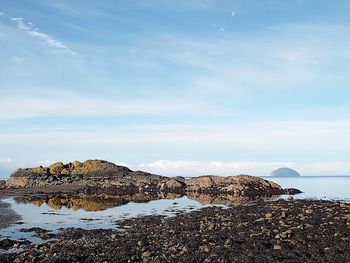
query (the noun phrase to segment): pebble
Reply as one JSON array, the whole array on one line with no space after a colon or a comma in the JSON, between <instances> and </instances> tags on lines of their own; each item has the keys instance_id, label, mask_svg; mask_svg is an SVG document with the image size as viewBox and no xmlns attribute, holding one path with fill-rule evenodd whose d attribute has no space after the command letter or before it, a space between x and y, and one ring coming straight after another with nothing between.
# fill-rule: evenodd
<instances>
[{"instance_id":1,"label":"pebble","mask_svg":"<svg viewBox=\"0 0 350 263\"><path fill-rule=\"evenodd\" d=\"M272 213L266 213L265 216L266 219L272 219L273 215Z\"/></svg>"},{"instance_id":2,"label":"pebble","mask_svg":"<svg viewBox=\"0 0 350 263\"><path fill-rule=\"evenodd\" d=\"M209 223L208 228L208 230L213 230L215 226L213 223Z\"/></svg>"},{"instance_id":3,"label":"pebble","mask_svg":"<svg viewBox=\"0 0 350 263\"><path fill-rule=\"evenodd\" d=\"M284 210L283 212L282 212L280 217L282 218L286 218L286 214Z\"/></svg>"},{"instance_id":4,"label":"pebble","mask_svg":"<svg viewBox=\"0 0 350 263\"><path fill-rule=\"evenodd\" d=\"M280 250L283 248L281 246L276 244L275 246L274 244L274 250Z\"/></svg>"},{"instance_id":5,"label":"pebble","mask_svg":"<svg viewBox=\"0 0 350 263\"><path fill-rule=\"evenodd\" d=\"M313 212L313 210L312 209L308 209L304 212L307 214L312 214Z\"/></svg>"}]
</instances>

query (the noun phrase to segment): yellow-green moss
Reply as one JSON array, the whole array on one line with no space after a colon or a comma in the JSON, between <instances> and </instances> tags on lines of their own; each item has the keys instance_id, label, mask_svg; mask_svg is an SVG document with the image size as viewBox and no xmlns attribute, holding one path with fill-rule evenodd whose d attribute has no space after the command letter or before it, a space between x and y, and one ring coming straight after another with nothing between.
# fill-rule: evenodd
<instances>
[{"instance_id":1,"label":"yellow-green moss","mask_svg":"<svg viewBox=\"0 0 350 263\"><path fill-rule=\"evenodd\" d=\"M41 166L37 167L36 167L32 169L34 173L42 174L46 174L48 171L48 169Z\"/></svg>"},{"instance_id":2,"label":"yellow-green moss","mask_svg":"<svg viewBox=\"0 0 350 263\"><path fill-rule=\"evenodd\" d=\"M53 174L60 174L61 172L64 168L64 164L61 162L57 162L49 166L50 173Z\"/></svg>"},{"instance_id":3,"label":"yellow-green moss","mask_svg":"<svg viewBox=\"0 0 350 263\"><path fill-rule=\"evenodd\" d=\"M65 168L61 171L62 176L63 175L67 175L70 174L70 171Z\"/></svg>"}]
</instances>

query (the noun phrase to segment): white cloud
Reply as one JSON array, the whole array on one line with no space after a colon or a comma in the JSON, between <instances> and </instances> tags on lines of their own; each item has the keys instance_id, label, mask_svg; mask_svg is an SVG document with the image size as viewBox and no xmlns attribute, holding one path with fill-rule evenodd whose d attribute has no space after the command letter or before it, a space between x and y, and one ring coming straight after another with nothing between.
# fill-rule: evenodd
<instances>
[{"instance_id":1,"label":"white cloud","mask_svg":"<svg viewBox=\"0 0 350 263\"><path fill-rule=\"evenodd\" d=\"M35 27L33 23L24 21L24 18L18 17L11 17L12 21L16 22L18 28L23 31L25 32L30 36L39 40L45 43L51 47L57 50L68 52L74 56L75 52L71 50L71 49L61 42L55 39L49 35L40 31L39 29Z\"/></svg>"},{"instance_id":2,"label":"white cloud","mask_svg":"<svg viewBox=\"0 0 350 263\"><path fill-rule=\"evenodd\" d=\"M312 176L319 175L323 176L342 175L350 175L350 162L331 162L309 163L263 162L222 162L214 161L210 162L192 161L176 160L178 161L162 160L158 160L150 163L138 165L137 168L145 170L153 173L171 176L193 176L213 174L214 175L232 175L245 174L263 176L268 176L274 170L281 167L289 167L295 169L305 176Z\"/></svg>"},{"instance_id":3,"label":"white cloud","mask_svg":"<svg viewBox=\"0 0 350 263\"><path fill-rule=\"evenodd\" d=\"M27 129L22 132L0 132L0 143L6 151L0 153L12 155L17 154L14 149L21 148L21 156L26 162L28 157L36 159L63 160L69 161L73 159L99 158L129 163L138 169L143 168L156 173L196 175L204 173L227 174L245 173L263 175L280 166L287 166L298 169L302 174L350 174L346 169L348 160L344 157L350 156L350 142L348 138L350 131L350 121L345 121L323 122L264 122L229 125L133 125L129 124L114 126L106 123L100 126L90 126L86 124L59 126L53 129L43 127Z\"/></svg>"},{"instance_id":4,"label":"white cloud","mask_svg":"<svg viewBox=\"0 0 350 263\"><path fill-rule=\"evenodd\" d=\"M11 164L14 162L9 158L5 158L7 159L0 159L0 165L3 164Z\"/></svg>"},{"instance_id":5,"label":"white cloud","mask_svg":"<svg viewBox=\"0 0 350 263\"><path fill-rule=\"evenodd\" d=\"M192 161L179 160L175 161L165 160L159 160L154 162L139 165L138 168L155 173L169 175L174 176L178 175L193 176L213 174L216 175L235 175L242 174L263 175L267 175L273 170L277 168L291 165L290 163L286 163L252 162L226 162L214 161L210 162Z\"/></svg>"}]
</instances>

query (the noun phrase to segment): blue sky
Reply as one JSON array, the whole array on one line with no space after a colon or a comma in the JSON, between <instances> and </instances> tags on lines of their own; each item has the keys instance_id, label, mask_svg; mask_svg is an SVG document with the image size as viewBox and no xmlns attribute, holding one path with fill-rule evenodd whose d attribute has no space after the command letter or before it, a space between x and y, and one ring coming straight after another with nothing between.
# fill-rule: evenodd
<instances>
[{"instance_id":1,"label":"blue sky","mask_svg":"<svg viewBox=\"0 0 350 263\"><path fill-rule=\"evenodd\" d=\"M350 106L350 74L350 1L256 0L237 1L209 0L176 1L172 0L110 1L52 1L26 0L20 1L0 0L0 174L5 175L17 167L47 164L59 160L66 161L91 159L105 159L139 169L169 175L232 174L246 173L264 175L281 166L289 166L306 175L350 174Z\"/></svg>"}]
</instances>

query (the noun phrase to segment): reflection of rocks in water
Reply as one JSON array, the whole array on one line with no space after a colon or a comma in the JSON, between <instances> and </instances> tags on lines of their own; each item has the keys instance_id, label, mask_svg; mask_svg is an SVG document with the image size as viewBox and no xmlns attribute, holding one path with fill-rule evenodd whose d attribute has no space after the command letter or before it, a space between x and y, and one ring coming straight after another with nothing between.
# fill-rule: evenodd
<instances>
[{"instance_id":1,"label":"reflection of rocks in water","mask_svg":"<svg viewBox=\"0 0 350 263\"><path fill-rule=\"evenodd\" d=\"M66 207L74 210L83 209L86 211L98 211L102 210L122 204L121 201L123 200L113 200L97 198L81 198L77 197L57 196L51 196L53 197L45 196L36 196L32 197L19 197L15 198L15 202L22 204L33 204L39 207L43 204L47 204L50 208L57 209L61 209L62 207Z\"/></svg>"},{"instance_id":2,"label":"reflection of rocks in water","mask_svg":"<svg viewBox=\"0 0 350 263\"><path fill-rule=\"evenodd\" d=\"M246 197L230 195L229 194L223 195L218 195L202 194L194 192L189 192L185 194L187 195L187 197L191 199L199 202L202 204L213 204L222 205L239 204L246 203L250 201L256 200L258 199L254 199ZM261 198L259 199L269 200L273 200L277 198L279 196L270 196L272 197L267 197Z\"/></svg>"},{"instance_id":3,"label":"reflection of rocks in water","mask_svg":"<svg viewBox=\"0 0 350 263\"><path fill-rule=\"evenodd\" d=\"M93 197L67 196L63 195L57 196L41 196L21 197L17 197L13 199L18 203L23 204L33 204L39 207L43 204L47 204L50 208L57 209L61 209L62 207L66 207L75 211L81 209L88 211L101 211L110 208L126 204L130 202L148 202L152 200L165 199L172 199L177 198L182 196L180 195L169 193L156 193L147 195L139 193L140 194L111 197Z\"/></svg>"}]
</instances>

